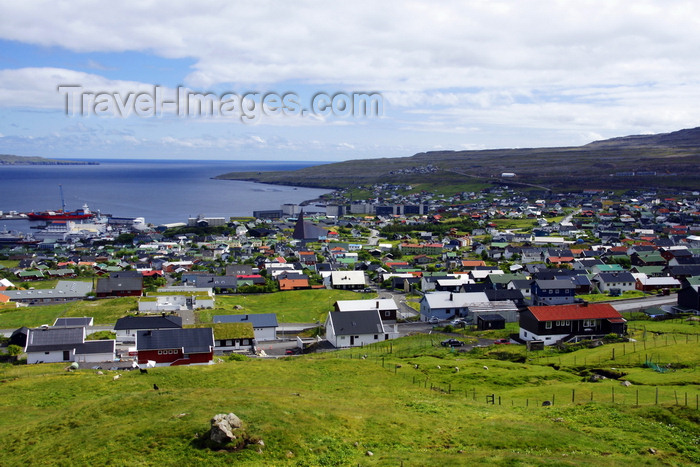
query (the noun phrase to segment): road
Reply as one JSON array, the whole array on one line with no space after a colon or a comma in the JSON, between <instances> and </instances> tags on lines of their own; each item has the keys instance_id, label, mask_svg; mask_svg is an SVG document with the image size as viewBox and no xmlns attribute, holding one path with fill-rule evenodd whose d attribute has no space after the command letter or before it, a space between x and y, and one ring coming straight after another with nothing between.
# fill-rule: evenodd
<instances>
[{"instance_id":1,"label":"road","mask_svg":"<svg viewBox=\"0 0 700 467\"><path fill-rule=\"evenodd\" d=\"M619 312L628 312L662 305L677 304L677 294L672 294L670 295L657 297L657 296L647 298L608 302Z\"/></svg>"}]
</instances>

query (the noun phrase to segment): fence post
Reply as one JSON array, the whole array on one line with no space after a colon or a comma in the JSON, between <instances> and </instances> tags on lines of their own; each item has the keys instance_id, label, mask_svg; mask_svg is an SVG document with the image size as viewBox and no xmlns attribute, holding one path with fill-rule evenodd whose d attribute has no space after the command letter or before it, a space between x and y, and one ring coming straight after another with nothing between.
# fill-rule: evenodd
<instances>
[{"instance_id":1,"label":"fence post","mask_svg":"<svg viewBox=\"0 0 700 467\"><path fill-rule=\"evenodd\" d=\"M658 405L658 401L659 391L658 387L656 387L655 401L655 405Z\"/></svg>"},{"instance_id":2,"label":"fence post","mask_svg":"<svg viewBox=\"0 0 700 467\"><path fill-rule=\"evenodd\" d=\"M572 389L572 396L571 400L572 404L575 403L575 389Z\"/></svg>"},{"instance_id":3,"label":"fence post","mask_svg":"<svg viewBox=\"0 0 700 467\"><path fill-rule=\"evenodd\" d=\"M638 408L639 404L639 389L637 389L636 392L636 405Z\"/></svg>"}]
</instances>

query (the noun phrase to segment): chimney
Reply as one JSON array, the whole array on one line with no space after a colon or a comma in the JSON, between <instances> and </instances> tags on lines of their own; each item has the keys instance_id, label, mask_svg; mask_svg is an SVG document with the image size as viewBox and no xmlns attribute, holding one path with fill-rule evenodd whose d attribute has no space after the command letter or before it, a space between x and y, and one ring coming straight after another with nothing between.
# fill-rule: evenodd
<instances>
[{"instance_id":1,"label":"chimney","mask_svg":"<svg viewBox=\"0 0 700 467\"><path fill-rule=\"evenodd\" d=\"M378 301L376 301L376 308L379 309L380 307L380 302Z\"/></svg>"},{"instance_id":2,"label":"chimney","mask_svg":"<svg viewBox=\"0 0 700 467\"><path fill-rule=\"evenodd\" d=\"M586 301L584 301L581 305L582 307L586 307L588 306L588 302Z\"/></svg>"},{"instance_id":3,"label":"chimney","mask_svg":"<svg viewBox=\"0 0 700 467\"><path fill-rule=\"evenodd\" d=\"M453 301L453 293L450 293L450 299L448 300Z\"/></svg>"}]
</instances>

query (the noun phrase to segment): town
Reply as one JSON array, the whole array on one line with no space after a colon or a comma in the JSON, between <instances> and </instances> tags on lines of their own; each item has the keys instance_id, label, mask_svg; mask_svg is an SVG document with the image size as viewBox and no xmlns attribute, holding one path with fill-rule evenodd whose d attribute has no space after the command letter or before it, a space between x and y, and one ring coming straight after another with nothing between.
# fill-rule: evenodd
<instances>
[{"instance_id":1,"label":"town","mask_svg":"<svg viewBox=\"0 0 700 467\"><path fill-rule=\"evenodd\" d=\"M598 341L612 335L625 339L628 319L661 319L700 314L700 192L611 191L593 190L557 194L500 185L477 192L462 192L449 196L425 192L410 193L410 186L385 184L363 187L364 198L338 189L315 205L283 204L280 210L254 211L251 218L228 219L199 216L182 223L152 226L142 218L50 222L36 239L6 236L0 251L0 328L4 328L6 351L30 364L56 362L74 363L81 368L123 368L213 363L222 356L240 354L263 358L366 346L415 334L441 332L447 346L462 346L468 333L500 329L508 331L507 337L482 343L524 345L531 349Z\"/></svg>"}]
</instances>

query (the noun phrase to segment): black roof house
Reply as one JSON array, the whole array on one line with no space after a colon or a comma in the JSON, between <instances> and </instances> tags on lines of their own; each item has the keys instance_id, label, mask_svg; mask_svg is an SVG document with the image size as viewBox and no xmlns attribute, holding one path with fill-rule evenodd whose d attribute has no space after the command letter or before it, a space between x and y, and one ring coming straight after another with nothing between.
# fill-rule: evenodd
<instances>
[{"instance_id":1,"label":"black roof house","mask_svg":"<svg viewBox=\"0 0 700 467\"><path fill-rule=\"evenodd\" d=\"M329 318L335 331L335 335L371 334L384 333L382 322L378 312L356 311L350 311L346 312L329 312Z\"/></svg>"},{"instance_id":2,"label":"black roof house","mask_svg":"<svg viewBox=\"0 0 700 467\"><path fill-rule=\"evenodd\" d=\"M129 316L118 319L114 326L114 330L138 330L169 329L182 328L182 318L178 316L170 315L166 316Z\"/></svg>"},{"instance_id":3,"label":"black roof house","mask_svg":"<svg viewBox=\"0 0 700 467\"><path fill-rule=\"evenodd\" d=\"M30 329L27 338L27 343L25 348L25 352L41 352L63 350L70 346L78 346L83 344L85 330L81 327L65 328L43 327L42 328Z\"/></svg>"},{"instance_id":4,"label":"black roof house","mask_svg":"<svg viewBox=\"0 0 700 467\"><path fill-rule=\"evenodd\" d=\"M185 354L196 353L205 353L210 352L214 346L213 328L206 328L163 329L153 330L142 330L137 332L136 342L138 351L182 348Z\"/></svg>"}]
</instances>

